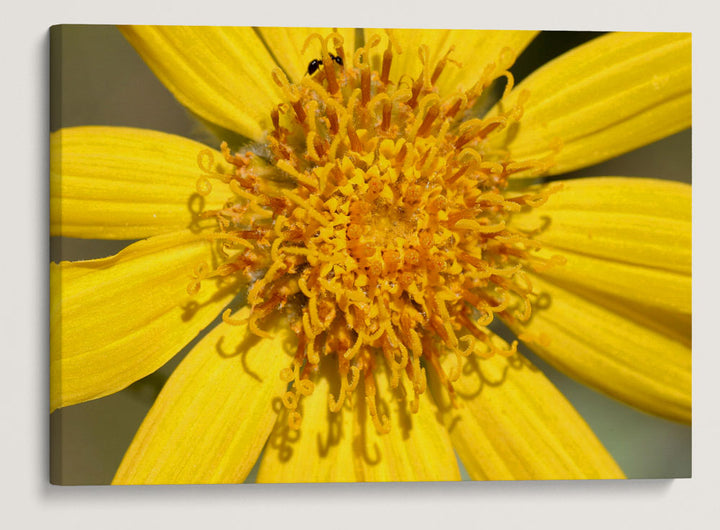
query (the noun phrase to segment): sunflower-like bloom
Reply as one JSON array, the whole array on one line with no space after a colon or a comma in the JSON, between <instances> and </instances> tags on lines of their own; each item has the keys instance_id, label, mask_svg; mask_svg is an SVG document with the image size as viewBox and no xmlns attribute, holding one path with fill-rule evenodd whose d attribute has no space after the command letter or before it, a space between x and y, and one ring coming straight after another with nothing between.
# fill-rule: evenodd
<instances>
[{"instance_id":1,"label":"sunflower-like bloom","mask_svg":"<svg viewBox=\"0 0 720 530\"><path fill-rule=\"evenodd\" d=\"M218 483L243 481L261 454L259 482L459 480L456 453L473 479L619 478L624 475L580 416L539 370L493 331L500 320L542 358L576 379L644 411L682 422L690 422L691 211L690 186L672 182L612 176L537 184L539 176L552 176L600 162L691 126L691 40L689 34L607 33L548 63L516 86L509 68L534 36L534 32L313 30L281 28L126 27L122 31L157 76L188 109L220 135L216 149L169 134L128 128L86 127L63 129L52 135L52 234L72 237L140 240L110 258L51 265L51 409L110 395L153 372L209 327L169 378L138 431L115 476L114 483Z\"/></svg>"}]
</instances>

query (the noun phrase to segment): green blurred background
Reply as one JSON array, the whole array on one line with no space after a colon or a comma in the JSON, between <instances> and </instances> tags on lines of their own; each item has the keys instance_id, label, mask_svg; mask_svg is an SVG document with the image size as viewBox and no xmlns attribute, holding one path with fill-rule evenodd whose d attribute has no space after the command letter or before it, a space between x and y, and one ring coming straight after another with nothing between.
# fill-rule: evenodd
<instances>
[{"instance_id":1,"label":"green blurred background","mask_svg":"<svg viewBox=\"0 0 720 530\"><path fill-rule=\"evenodd\" d=\"M153 75L114 26L65 25L51 32L51 130L80 125L109 125L148 128L190 137L217 148L218 142L194 120ZM161 369L124 390L111 396L59 410L51 414L51 481L57 484L109 484L135 432L168 376L186 352L187 348ZM608 398L564 376L521 347L521 351L538 365L573 404L612 454L629 478L691 477L691 428L647 415ZM691 182L691 132L686 131L629 154L575 173L570 176L615 175L650 177ZM537 66L598 34L574 32L546 32L541 34L518 60L512 70L518 82ZM98 258L114 254L131 242L51 238L51 260L56 261Z\"/></svg>"}]
</instances>

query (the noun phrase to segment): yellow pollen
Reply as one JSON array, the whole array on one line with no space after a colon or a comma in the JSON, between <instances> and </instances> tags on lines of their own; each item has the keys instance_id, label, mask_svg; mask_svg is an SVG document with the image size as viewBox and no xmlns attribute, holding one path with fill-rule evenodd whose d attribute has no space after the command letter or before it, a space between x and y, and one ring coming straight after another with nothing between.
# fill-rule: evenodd
<instances>
[{"instance_id":1,"label":"yellow pollen","mask_svg":"<svg viewBox=\"0 0 720 530\"><path fill-rule=\"evenodd\" d=\"M233 154L223 143L223 155L233 168L232 174L216 174L210 151L199 154L198 163L203 172L195 188L206 196L215 184L227 186L229 199L224 208L202 212L201 216L217 218L217 233L207 236L217 242L223 260L213 271L206 265L197 268L187 292L197 293L204 278L243 275L250 283L248 297L251 313L247 320L233 319L227 310L222 320L229 325L246 325L262 337L273 333L262 323L280 312L300 339L292 364L279 375L288 386L281 399L288 412L290 428L300 428L302 397L312 394L320 363L329 363L339 374L339 384L327 398L332 413L348 405L366 408L380 433L390 430L389 418L378 410L377 369L387 370L391 387L407 384L414 394L408 409L416 413L427 387L426 370L434 370L453 396L452 383L460 377L467 356L512 355L517 343L507 352L494 345L489 327L496 314L507 321L526 320L531 316L531 286L525 272L556 264L532 254L539 246L530 237L509 227L511 213L543 204L551 190L507 195L508 176L519 171L545 171L548 161L515 163L504 153L491 153L487 139L520 118L524 101L495 117L466 119L480 95L494 77L507 77L506 95L513 86L512 74L489 65L471 90L444 95L435 86L446 70L461 67L450 50L433 65L427 47L409 51L421 61L422 73L412 81L389 78L394 55L403 52L390 35L375 71L369 48L381 45L382 37L374 36L353 54L343 49L342 37L334 33L325 38L315 33L305 43L320 42L322 64L293 85L278 69L269 74L286 96L271 113L273 127L258 153ZM444 357L451 359L449 374L442 369ZM505 50L496 62L508 68ZM364 399L351 399L361 385Z\"/></svg>"}]
</instances>

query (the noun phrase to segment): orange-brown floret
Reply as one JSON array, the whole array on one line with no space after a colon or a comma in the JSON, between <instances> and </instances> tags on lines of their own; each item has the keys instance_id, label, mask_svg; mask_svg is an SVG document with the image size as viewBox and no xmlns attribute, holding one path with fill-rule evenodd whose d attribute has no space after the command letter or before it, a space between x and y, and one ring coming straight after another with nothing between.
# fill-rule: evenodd
<instances>
[{"instance_id":1,"label":"orange-brown floret","mask_svg":"<svg viewBox=\"0 0 720 530\"><path fill-rule=\"evenodd\" d=\"M522 103L488 119L472 118L473 106L495 78L505 76L511 89L513 76L490 65L471 89L441 96L434 84L452 59L452 49L436 64L427 64L427 49L418 50L423 73L411 82L390 79L390 64L400 48L389 35L378 71L371 67L370 53L383 39L375 37L349 57L340 36L334 33L325 38L313 34L322 46L321 65L294 85L277 69L271 74L286 96L271 114L273 128L265 139L265 155L232 153L224 143L223 154L235 171L220 175L209 170L198 182L198 193L208 192L211 178L229 187L229 200L223 209L202 212L217 219L217 239L222 260L213 270L198 270L189 290L196 291L202 279L213 276L243 275L249 280L250 330L264 336L263 321L280 311L299 338L295 359L281 375L289 387L282 397L293 428L300 426L299 400L313 392L312 378L321 362L336 365L341 386L329 399L330 410L338 411L361 383L364 387L365 403L379 433L388 431L389 423L377 410L374 371L383 362L391 375L391 387L407 379L416 395L409 408L417 412L419 397L426 389L426 368L434 370L452 393L452 382L460 376L463 357L514 353L515 342L507 352L496 347L487 328L496 314L507 320L530 318L530 285L524 270L544 263L531 253L538 247L527 235L509 228L508 221L513 212L543 203L548 192L509 195L506 190L509 175L518 171L544 171L547 161L518 164L488 149L486 139L522 116ZM457 363L446 373L440 361L446 356L455 356ZM227 311L223 320L238 325Z\"/></svg>"}]
</instances>

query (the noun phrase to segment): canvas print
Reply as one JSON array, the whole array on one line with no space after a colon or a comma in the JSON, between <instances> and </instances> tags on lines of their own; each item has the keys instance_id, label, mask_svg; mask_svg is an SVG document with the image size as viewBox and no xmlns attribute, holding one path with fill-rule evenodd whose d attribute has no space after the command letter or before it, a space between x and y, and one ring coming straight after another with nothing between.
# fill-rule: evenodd
<instances>
[{"instance_id":1,"label":"canvas print","mask_svg":"<svg viewBox=\"0 0 720 530\"><path fill-rule=\"evenodd\" d=\"M56 484L174 484L596 479L689 476L691 404L691 187L689 149L691 118L691 35L687 33L565 32L413 29L133 26L56 26L51 29L50 321L51 481ZM645 452L656 458L648 469L634 467Z\"/></svg>"}]
</instances>

